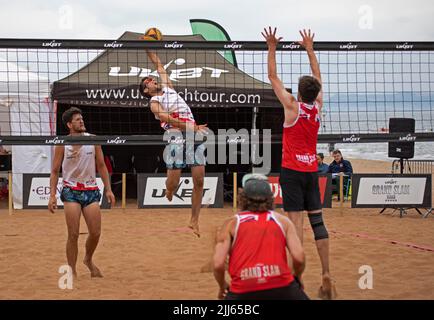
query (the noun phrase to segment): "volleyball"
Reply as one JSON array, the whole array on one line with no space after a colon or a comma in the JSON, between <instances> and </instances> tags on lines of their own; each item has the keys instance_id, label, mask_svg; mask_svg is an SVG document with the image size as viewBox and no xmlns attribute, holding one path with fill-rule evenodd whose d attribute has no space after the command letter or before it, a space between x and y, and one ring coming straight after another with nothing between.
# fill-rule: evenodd
<instances>
[{"instance_id":1,"label":"volleyball","mask_svg":"<svg viewBox=\"0 0 434 320\"><path fill-rule=\"evenodd\" d=\"M153 41L158 40L162 40L162 34L160 30L158 28L152 27L153 28L149 28L145 33L143 37L144 40Z\"/></svg>"}]
</instances>

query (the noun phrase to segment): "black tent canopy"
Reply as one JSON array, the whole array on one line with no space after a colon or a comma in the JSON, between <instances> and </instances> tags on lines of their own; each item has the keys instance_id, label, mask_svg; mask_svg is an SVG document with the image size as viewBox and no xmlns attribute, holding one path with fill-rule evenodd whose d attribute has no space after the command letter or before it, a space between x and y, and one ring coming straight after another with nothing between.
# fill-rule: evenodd
<instances>
[{"instance_id":1,"label":"black tent canopy","mask_svg":"<svg viewBox=\"0 0 434 320\"><path fill-rule=\"evenodd\" d=\"M157 54L165 65L174 85L191 107L241 107L272 106L278 103L270 85L254 78L227 62L218 52L209 50L193 50L171 49L183 41L207 41L200 35L187 35L185 36L164 36L164 41L173 41L168 50L158 50ZM81 69L58 81L54 82L51 97L59 103L80 105L141 107L147 106L148 100L137 93L137 88L140 78L149 75L157 75L154 65L148 59L145 50L115 48L106 50ZM117 40L140 40L142 33L126 32ZM113 48L117 43L112 43Z\"/></svg>"}]
</instances>

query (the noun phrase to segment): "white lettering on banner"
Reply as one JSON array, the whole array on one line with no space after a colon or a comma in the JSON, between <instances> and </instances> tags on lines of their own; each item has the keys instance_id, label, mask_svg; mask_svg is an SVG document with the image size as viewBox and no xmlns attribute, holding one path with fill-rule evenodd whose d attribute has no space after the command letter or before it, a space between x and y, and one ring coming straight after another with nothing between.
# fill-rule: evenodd
<instances>
[{"instance_id":1,"label":"white lettering on banner","mask_svg":"<svg viewBox=\"0 0 434 320\"><path fill-rule=\"evenodd\" d=\"M174 194L171 202L168 201L166 197L166 177L148 177L146 181L143 203L144 206L159 205L171 206L172 205L191 205L191 200L193 193L193 182L191 177L181 177L179 185L177 190ZM218 183L218 177L204 177L204 189L202 201L202 205L212 205L215 203L216 199Z\"/></svg>"},{"instance_id":2,"label":"white lettering on banner","mask_svg":"<svg viewBox=\"0 0 434 320\"><path fill-rule=\"evenodd\" d=\"M50 177L33 177L32 180L29 191L28 206L36 206L47 207L50 195ZM63 202L60 199L60 193L62 189L62 185L63 179L59 178L56 191L57 205L59 206L63 206ZM104 186L103 182L101 178L96 178L97 185L102 193ZM102 196L99 204L101 205L102 201Z\"/></svg>"},{"instance_id":3,"label":"white lettering on banner","mask_svg":"<svg viewBox=\"0 0 434 320\"><path fill-rule=\"evenodd\" d=\"M407 141L411 142L416 140L416 137L411 135L412 134L408 134L405 136L399 137L399 141Z\"/></svg>"},{"instance_id":4,"label":"white lettering on banner","mask_svg":"<svg viewBox=\"0 0 434 320\"><path fill-rule=\"evenodd\" d=\"M360 182L356 205L382 204L386 205L395 204L397 205L402 204L413 204L415 205L423 203L424 194L426 183L426 177L396 177L392 178L384 177L361 177Z\"/></svg>"},{"instance_id":5,"label":"white lettering on banner","mask_svg":"<svg viewBox=\"0 0 434 320\"><path fill-rule=\"evenodd\" d=\"M348 50L352 49L356 49L358 46L359 45L355 45L350 42L350 43L344 45L340 45L340 49L348 49Z\"/></svg>"},{"instance_id":6,"label":"white lettering on banner","mask_svg":"<svg viewBox=\"0 0 434 320\"><path fill-rule=\"evenodd\" d=\"M354 136L356 135L351 135L350 137L344 138L343 137L343 142L356 142L360 141L360 137Z\"/></svg>"},{"instance_id":7,"label":"white lettering on banner","mask_svg":"<svg viewBox=\"0 0 434 320\"><path fill-rule=\"evenodd\" d=\"M290 43L292 44L283 45L282 48L285 49L299 49L300 47L300 45L295 43L295 42Z\"/></svg>"},{"instance_id":8,"label":"white lettering on banner","mask_svg":"<svg viewBox=\"0 0 434 320\"><path fill-rule=\"evenodd\" d=\"M163 47L167 48L171 48L175 49L178 48L182 48L183 46L183 44L179 44L179 43L175 41L175 42L169 44L165 44L165 46Z\"/></svg>"},{"instance_id":9,"label":"white lettering on banner","mask_svg":"<svg viewBox=\"0 0 434 320\"><path fill-rule=\"evenodd\" d=\"M61 140L57 137L56 137L52 139L46 139L45 142L47 144L52 144L57 145L55 144L60 144L64 143L64 140Z\"/></svg>"},{"instance_id":10,"label":"white lettering on banner","mask_svg":"<svg viewBox=\"0 0 434 320\"><path fill-rule=\"evenodd\" d=\"M270 186L273 193L273 196L274 198L278 197L282 198L282 190L279 183L270 183Z\"/></svg>"},{"instance_id":11,"label":"white lettering on banner","mask_svg":"<svg viewBox=\"0 0 434 320\"><path fill-rule=\"evenodd\" d=\"M232 42L234 43L224 45L224 48L227 49L238 49L242 48L242 44L237 44L237 42Z\"/></svg>"},{"instance_id":12,"label":"white lettering on banner","mask_svg":"<svg viewBox=\"0 0 434 320\"><path fill-rule=\"evenodd\" d=\"M53 40L50 42L42 43L42 47L60 47L62 43L58 43L54 40Z\"/></svg>"},{"instance_id":13,"label":"white lettering on banner","mask_svg":"<svg viewBox=\"0 0 434 320\"><path fill-rule=\"evenodd\" d=\"M124 45L116 42L118 41L114 41L110 43L106 43L105 42L104 47L109 48L120 48Z\"/></svg>"},{"instance_id":14,"label":"white lettering on banner","mask_svg":"<svg viewBox=\"0 0 434 320\"><path fill-rule=\"evenodd\" d=\"M115 137L117 138L110 140L109 138L107 141L108 144L123 144L127 141L119 138L121 137Z\"/></svg>"},{"instance_id":15,"label":"white lettering on banner","mask_svg":"<svg viewBox=\"0 0 434 320\"><path fill-rule=\"evenodd\" d=\"M210 78L220 78L222 73L226 73L230 72L227 70L203 66L201 67L195 67L183 69L179 69L171 70L170 77L171 80L198 78L205 74L209 74L209 72L204 72L204 70L211 71ZM152 71L151 69L143 68L136 66L130 66L130 69L128 73L121 73L121 67L117 66L110 66L109 69L109 76L116 77L138 77L142 78L148 76L159 76L156 70ZM173 63L179 66L185 64L186 60L183 58L177 58L170 61L164 66L165 71Z\"/></svg>"},{"instance_id":16,"label":"white lettering on banner","mask_svg":"<svg viewBox=\"0 0 434 320\"><path fill-rule=\"evenodd\" d=\"M402 50L412 49L413 47L413 45L409 45L407 42L403 44L400 44L396 45L396 49L404 49Z\"/></svg>"}]
</instances>

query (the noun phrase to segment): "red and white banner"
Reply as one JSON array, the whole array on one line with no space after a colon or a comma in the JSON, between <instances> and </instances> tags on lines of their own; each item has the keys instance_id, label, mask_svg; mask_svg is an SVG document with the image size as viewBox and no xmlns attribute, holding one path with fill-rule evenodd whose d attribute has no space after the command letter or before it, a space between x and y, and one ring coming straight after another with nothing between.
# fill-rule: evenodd
<instances>
[{"instance_id":1,"label":"red and white banner","mask_svg":"<svg viewBox=\"0 0 434 320\"><path fill-rule=\"evenodd\" d=\"M319 178L319 184L321 203L324 208L332 208L332 178L331 174L318 174ZM282 191L281 187L279 183L279 174L270 174L268 178L272 191L274 195L275 203L276 207L283 207Z\"/></svg>"}]
</instances>

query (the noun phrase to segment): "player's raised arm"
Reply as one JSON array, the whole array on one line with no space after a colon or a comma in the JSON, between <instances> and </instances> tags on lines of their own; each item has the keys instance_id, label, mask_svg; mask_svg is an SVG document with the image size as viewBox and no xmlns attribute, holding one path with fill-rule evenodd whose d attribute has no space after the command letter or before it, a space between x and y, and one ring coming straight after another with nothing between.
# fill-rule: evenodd
<instances>
[{"instance_id":1,"label":"player's raised arm","mask_svg":"<svg viewBox=\"0 0 434 320\"><path fill-rule=\"evenodd\" d=\"M270 26L268 29L264 27L264 32L261 33L265 39L267 43L268 47L268 77L275 93L281 103L285 108L297 111L296 99L287 91L277 74L276 61L276 48L278 43L283 37L276 38L276 27L273 32Z\"/></svg>"},{"instance_id":2,"label":"player's raised arm","mask_svg":"<svg viewBox=\"0 0 434 320\"><path fill-rule=\"evenodd\" d=\"M299 41L299 44L303 46L307 53L309 59L312 75L319 81L322 87L322 80L321 76L320 67L315 53L313 47L315 33L311 33L310 28L308 31L304 30L300 30L299 32L302 37L302 41ZM322 109L323 101L323 90L321 89L316 100L317 100L320 107Z\"/></svg>"},{"instance_id":3,"label":"player's raised arm","mask_svg":"<svg viewBox=\"0 0 434 320\"><path fill-rule=\"evenodd\" d=\"M156 53L157 52L149 51L151 50L146 50L148 57L154 64L160 77L162 86L166 86L173 89L173 85L160 59Z\"/></svg>"}]
</instances>

